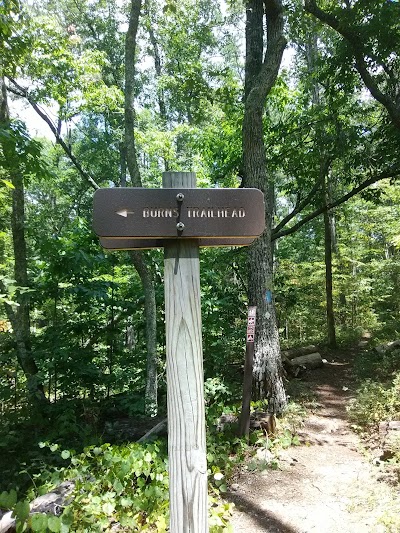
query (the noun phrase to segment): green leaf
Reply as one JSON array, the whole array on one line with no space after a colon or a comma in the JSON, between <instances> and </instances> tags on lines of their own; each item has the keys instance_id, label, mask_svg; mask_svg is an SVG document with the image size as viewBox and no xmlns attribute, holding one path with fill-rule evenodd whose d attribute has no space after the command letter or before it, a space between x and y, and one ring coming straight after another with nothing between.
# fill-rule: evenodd
<instances>
[{"instance_id":1,"label":"green leaf","mask_svg":"<svg viewBox=\"0 0 400 533\"><path fill-rule=\"evenodd\" d=\"M51 532L55 533L59 533L61 528L61 521L59 517L54 516L50 516L48 519L48 528Z\"/></svg>"},{"instance_id":2,"label":"green leaf","mask_svg":"<svg viewBox=\"0 0 400 533\"><path fill-rule=\"evenodd\" d=\"M163 532L167 530L167 525L165 515L164 517L163 515L159 517L156 523L157 531L159 532Z\"/></svg>"},{"instance_id":3,"label":"green leaf","mask_svg":"<svg viewBox=\"0 0 400 533\"><path fill-rule=\"evenodd\" d=\"M133 503L132 499L123 497L120 501L120 505L123 507L130 507Z\"/></svg>"},{"instance_id":4,"label":"green leaf","mask_svg":"<svg viewBox=\"0 0 400 533\"><path fill-rule=\"evenodd\" d=\"M33 532L43 533L43 532L47 530L48 524L48 517L46 514L42 513L36 513L32 515L30 522L30 526Z\"/></svg>"},{"instance_id":5,"label":"green leaf","mask_svg":"<svg viewBox=\"0 0 400 533\"><path fill-rule=\"evenodd\" d=\"M17 502L14 508L13 515L16 517L22 522L26 521L28 519L30 511L30 506L29 501L25 500Z\"/></svg>"},{"instance_id":6,"label":"green leaf","mask_svg":"<svg viewBox=\"0 0 400 533\"><path fill-rule=\"evenodd\" d=\"M13 489L9 492L5 491L0 494L0 507L4 509L12 509L15 505L17 501L17 495L16 491Z\"/></svg>"},{"instance_id":7,"label":"green leaf","mask_svg":"<svg viewBox=\"0 0 400 533\"><path fill-rule=\"evenodd\" d=\"M61 516L61 521L63 526L68 527L72 525L74 520L72 511L68 508L67 508Z\"/></svg>"},{"instance_id":8,"label":"green leaf","mask_svg":"<svg viewBox=\"0 0 400 533\"><path fill-rule=\"evenodd\" d=\"M5 179L1 179L0 181L4 183L6 187L7 187L11 189L15 189L14 185L9 181Z\"/></svg>"},{"instance_id":9,"label":"green leaf","mask_svg":"<svg viewBox=\"0 0 400 533\"><path fill-rule=\"evenodd\" d=\"M117 494L119 495L123 492L124 488L124 487L119 479L116 479L113 484L113 487Z\"/></svg>"},{"instance_id":10,"label":"green leaf","mask_svg":"<svg viewBox=\"0 0 400 533\"><path fill-rule=\"evenodd\" d=\"M16 525L16 533L23 533L28 530L27 529L28 527L27 522L17 522Z\"/></svg>"},{"instance_id":11,"label":"green leaf","mask_svg":"<svg viewBox=\"0 0 400 533\"><path fill-rule=\"evenodd\" d=\"M69 450L63 450L61 453L61 457L66 460L66 459L70 458L70 454L71 455Z\"/></svg>"},{"instance_id":12,"label":"green leaf","mask_svg":"<svg viewBox=\"0 0 400 533\"><path fill-rule=\"evenodd\" d=\"M111 516L113 513L115 509L115 508L114 504L110 502L107 502L102 505L102 509L104 513L108 516Z\"/></svg>"}]
</instances>

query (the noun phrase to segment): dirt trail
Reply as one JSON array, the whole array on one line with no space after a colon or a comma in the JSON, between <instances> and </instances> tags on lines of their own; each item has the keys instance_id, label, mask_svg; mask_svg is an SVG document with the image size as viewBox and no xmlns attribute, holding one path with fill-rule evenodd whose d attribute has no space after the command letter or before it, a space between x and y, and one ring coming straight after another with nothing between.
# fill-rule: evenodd
<instances>
[{"instance_id":1,"label":"dirt trail","mask_svg":"<svg viewBox=\"0 0 400 533\"><path fill-rule=\"evenodd\" d=\"M359 443L357 436L350 430L346 409L354 387L352 376L352 353L327 355L328 363L321 369L310 373L306 379L317 393L320 406L307 420L300 434L303 445L289 448L285 451L280 462L282 469L253 472L242 472L229 494L229 500L235 503L236 507L232 521L234 532L307 533L379 533L387 530L377 523L378 511L368 500L368 493L371 487L377 487L374 469L358 451Z\"/></svg>"}]
</instances>

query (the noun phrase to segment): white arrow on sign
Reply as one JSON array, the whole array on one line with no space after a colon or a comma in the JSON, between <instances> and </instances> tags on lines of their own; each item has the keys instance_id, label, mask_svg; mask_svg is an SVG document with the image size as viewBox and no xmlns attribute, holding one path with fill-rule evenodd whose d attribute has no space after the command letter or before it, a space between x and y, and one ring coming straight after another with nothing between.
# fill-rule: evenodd
<instances>
[{"instance_id":1,"label":"white arrow on sign","mask_svg":"<svg viewBox=\"0 0 400 533\"><path fill-rule=\"evenodd\" d=\"M130 211L126 209L123 209L118 211L115 213L121 216L126 217L129 215L127 214L134 214L134 212L132 211Z\"/></svg>"}]
</instances>

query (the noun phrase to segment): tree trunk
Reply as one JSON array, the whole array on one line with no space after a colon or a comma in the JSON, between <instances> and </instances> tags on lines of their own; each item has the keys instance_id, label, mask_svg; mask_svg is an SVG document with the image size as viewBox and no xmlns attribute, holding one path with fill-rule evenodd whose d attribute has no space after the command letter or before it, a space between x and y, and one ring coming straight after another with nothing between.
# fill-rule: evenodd
<instances>
[{"instance_id":1,"label":"tree trunk","mask_svg":"<svg viewBox=\"0 0 400 533\"><path fill-rule=\"evenodd\" d=\"M137 187L142 187L141 179L138 165L134 134L135 124L135 110L134 106L135 100L135 66L136 42L139 19L141 8L141 0L132 0L131 5L128 30L126 35L125 48L125 110L124 114L125 120L125 148L128 168L132 186Z\"/></svg>"},{"instance_id":2,"label":"tree trunk","mask_svg":"<svg viewBox=\"0 0 400 533\"><path fill-rule=\"evenodd\" d=\"M146 414L154 417L157 413L157 377L158 373L157 366L156 311L156 303L154 281L151 265L146 263L146 257L143 252L132 252L131 257L142 283L145 300L146 332L147 356L147 368L145 402ZM132 186L137 187L142 187L141 179L137 159L134 135L135 121L134 99L135 81L135 57L137 33L142 0L132 0L129 22L125 46L125 145L127 164Z\"/></svg>"},{"instance_id":3,"label":"tree trunk","mask_svg":"<svg viewBox=\"0 0 400 533\"><path fill-rule=\"evenodd\" d=\"M273 207L273 183L267 172L266 158L264 142L263 114L267 96L275 82L278 72L286 42L283 36L283 22L282 5L280 0L268 1L253 0L247 2L246 17L246 57L245 80L245 107L242 136L243 141L244 187L257 187L265 193L266 219L266 229L260 238L250 247L248 256L249 264L249 305L257 306L257 316L254 365L253 371L256 391L259 397L268 399L270 413L280 414L286 405L287 401L282 379L283 373L273 291L273 250L271 242ZM264 55L263 41L264 37L264 28L263 24L264 10L266 15L267 47Z\"/></svg>"},{"instance_id":4,"label":"tree trunk","mask_svg":"<svg viewBox=\"0 0 400 533\"><path fill-rule=\"evenodd\" d=\"M146 414L150 416L156 416L158 408L157 396L158 386L158 379L157 336L156 307L155 289L153 275L152 271L146 263L144 253L137 251L132 251L131 254L132 261L140 277L143 286L146 324L147 369L145 399L145 406Z\"/></svg>"},{"instance_id":5,"label":"tree trunk","mask_svg":"<svg viewBox=\"0 0 400 533\"><path fill-rule=\"evenodd\" d=\"M145 2L145 10L147 17L146 24L146 28L148 32L150 41L152 47L157 81L162 77L162 67L161 56L157 39L154 29L154 23L153 19L154 15L154 4L147 0ZM166 109L164 90L160 87L157 92L157 96L159 108L159 113L161 121L163 127L166 127L167 121L167 107Z\"/></svg>"},{"instance_id":6,"label":"tree trunk","mask_svg":"<svg viewBox=\"0 0 400 533\"><path fill-rule=\"evenodd\" d=\"M336 245L334 222L334 216L332 210L325 210L323 213L324 229L324 250L325 272L325 285L327 326L328 346L336 349L335 315L334 317L333 293L332 253L333 249ZM326 206L330 205L332 188L330 173L330 158L323 154L320 159L319 177L318 182L322 183L322 203ZM314 28L314 31L310 31L309 38L305 48L306 60L309 72L312 76L315 72L317 59L318 59L318 43L317 34ZM321 102L321 97L320 86L317 81L313 79L311 90L312 90L312 102L313 106L320 106ZM322 131L319 135L323 135Z\"/></svg>"},{"instance_id":7,"label":"tree trunk","mask_svg":"<svg viewBox=\"0 0 400 533\"><path fill-rule=\"evenodd\" d=\"M333 235L332 215L329 210L325 211L323 216L324 220L324 251L325 269L326 291L326 309L327 323L328 345L331 348L337 348L335 325L335 320L333 298L333 278L332 267ZM326 205L329 205L329 194L328 190L329 170L328 170L325 177L324 186L324 197Z\"/></svg>"},{"instance_id":8,"label":"tree trunk","mask_svg":"<svg viewBox=\"0 0 400 533\"><path fill-rule=\"evenodd\" d=\"M155 3L148 0L145 0L144 8L146 15L146 28L148 32L153 53L156 76L156 82L159 83L162 76L162 64L159 44L154 28L156 26L155 17L155 7L157 7L157 2ZM165 130L168 121L167 108L165 100L165 93L163 87L157 87L157 97L159 109L159 116L161 127ZM167 157L163 157L165 171L170 171L170 166L169 161Z\"/></svg>"},{"instance_id":9,"label":"tree trunk","mask_svg":"<svg viewBox=\"0 0 400 533\"><path fill-rule=\"evenodd\" d=\"M21 288L18 292L16 300L19 305L14 312L14 320L12 323L17 345L18 360L28 380L28 391L40 399L44 399L44 396L42 384L37 380L38 369L31 352L29 293L22 290L28 288L27 259L27 253L25 235L25 203L23 177L18 171L12 177L12 182L15 187L12 192L12 208L11 221L13 241L14 259L14 276L17 286Z\"/></svg>"},{"instance_id":10,"label":"tree trunk","mask_svg":"<svg viewBox=\"0 0 400 533\"><path fill-rule=\"evenodd\" d=\"M14 187L12 191L12 201L11 222L14 258L14 277L18 288L16 298L17 306L14 310L11 306L6 305L7 316L12 325L16 343L18 361L27 379L28 391L32 397L41 400L45 399L42 385L37 378L38 369L31 352L29 297L28 289L27 250L25 236L25 203L23 178L18 163L18 158L13 145L5 140L3 144L3 148L6 158L11 181ZM4 78L0 76L0 126L6 128L10 123L6 89Z\"/></svg>"},{"instance_id":11,"label":"tree trunk","mask_svg":"<svg viewBox=\"0 0 400 533\"><path fill-rule=\"evenodd\" d=\"M256 395L260 398L267 397L270 413L280 414L286 405L286 396L283 384L283 370L280 351L279 335L277 325L273 292L273 252L270 237L270 225L261 237L250 247L248 256L249 264L249 305L257 306L257 317L254 364L253 371Z\"/></svg>"}]
</instances>

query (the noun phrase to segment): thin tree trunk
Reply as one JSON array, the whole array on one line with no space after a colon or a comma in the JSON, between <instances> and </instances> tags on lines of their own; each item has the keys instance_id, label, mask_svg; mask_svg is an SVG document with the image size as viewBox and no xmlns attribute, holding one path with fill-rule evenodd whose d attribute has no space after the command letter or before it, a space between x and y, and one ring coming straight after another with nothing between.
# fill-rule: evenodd
<instances>
[{"instance_id":1,"label":"thin tree trunk","mask_svg":"<svg viewBox=\"0 0 400 533\"><path fill-rule=\"evenodd\" d=\"M125 144L127 163L132 186L137 187L142 187L141 179L138 165L134 134L135 124L135 67L136 41L142 2L139 0L132 0L131 5L128 30L126 35L125 48L125 111L124 115L125 119Z\"/></svg>"},{"instance_id":2,"label":"thin tree trunk","mask_svg":"<svg viewBox=\"0 0 400 533\"><path fill-rule=\"evenodd\" d=\"M333 292L332 253L336 243L334 224L334 216L332 210L325 210L323 213L324 229L324 246L325 280L326 308L328 346L336 349L335 314L334 316ZM324 206L328 206L331 202L331 198L332 186L330 176L330 159L325 155L321 155L318 181L322 186L322 202ZM308 40L305 51L306 60L309 72L312 76L315 73L316 63L318 56L318 43L316 29L310 31ZM311 88L312 94L312 102L313 106L320 106L321 102L321 95L320 86L314 78Z\"/></svg>"},{"instance_id":3,"label":"thin tree trunk","mask_svg":"<svg viewBox=\"0 0 400 533\"><path fill-rule=\"evenodd\" d=\"M260 398L267 397L270 412L280 414L286 405L287 401L282 379L283 373L273 291L273 248L271 242L273 207L273 183L267 172L264 138L263 115L267 96L275 82L278 72L286 42L283 36L283 22L282 5L280 0L264 2L260 0L247 1L246 18L246 57L245 80L245 109L242 134L243 140L244 186L260 188L265 194L266 218L266 228L262 236L250 247L248 256L249 264L249 305L257 306L257 318L254 366L253 371L256 390ZM264 10L266 15L267 39L267 48L264 55L263 41L264 37Z\"/></svg>"},{"instance_id":4,"label":"thin tree trunk","mask_svg":"<svg viewBox=\"0 0 400 533\"><path fill-rule=\"evenodd\" d=\"M323 212L324 232L324 252L325 274L325 291L328 347L333 348L337 347L336 340L335 319L333 299L333 280L332 261L333 247L336 246L336 240L334 236L334 219L332 210L326 210ZM328 206L331 201L330 164L328 157L322 156L320 162L319 182L322 184L322 191L323 205ZM314 74L316 61L318 56L318 44L316 30L311 35L307 47L307 61L310 73ZM318 106L321 104L321 99L320 86L315 80L312 86L313 93L312 98L313 105Z\"/></svg>"},{"instance_id":5,"label":"thin tree trunk","mask_svg":"<svg viewBox=\"0 0 400 533\"><path fill-rule=\"evenodd\" d=\"M150 41L153 51L155 71L156 71L156 79L160 79L162 75L162 68L161 55L159 49L157 38L153 28L153 23L152 16L154 16L152 12L153 5L149 0L145 0L145 9L147 17L146 25L149 36ZM163 127L165 127L167 122L167 113L163 89L159 89L157 93L157 97L159 106L159 113L160 117Z\"/></svg>"},{"instance_id":6,"label":"thin tree trunk","mask_svg":"<svg viewBox=\"0 0 400 533\"><path fill-rule=\"evenodd\" d=\"M3 147L9 167L11 181L13 185L12 198L11 222L14 258L14 276L18 289L16 299L18 306L14 309L6 304L6 311L8 318L12 325L15 337L18 361L27 379L28 391L32 397L41 400L45 399L42 383L38 379L38 369L31 352L30 321L29 298L28 288L27 251L25 235L25 202L23 178L17 160L17 155L14 151L13 146L5 141ZM4 78L0 76L0 125L6 128L10 122L7 98L7 93Z\"/></svg>"},{"instance_id":7,"label":"thin tree trunk","mask_svg":"<svg viewBox=\"0 0 400 533\"><path fill-rule=\"evenodd\" d=\"M110 396L111 390L111 385L113 372L114 358L115 330L115 314L114 289L114 285L112 285L111 292L111 309L109 327L107 328L108 332L108 364L109 380L107 386L107 398L111 397ZM115 276L115 269L113 269L113 281Z\"/></svg>"},{"instance_id":8,"label":"thin tree trunk","mask_svg":"<svg viewBox=\"0 0 400 533\"><path fill-rule=\"evenodd\" d=\"M146 333L147 361L147 369L145 399L146 414L153 416L157 416L158 404L157 400L158 382L158 368L157 345L156 299L153 275L152 271L146 263L143 252L136 251L132 251L131 254L132 261L140 277L144 291L145 301Z\"/></svg>"},{"instance_id":9,"label":"thin tree trunk","mask_svg":"<svg viewBox=\"0 0 400 533\"><path fill-rule=\"evenodd\" d=\"M324 252L325 268L326 290L326 309L327 323L328 345L331 348L337 348L336 336L334 307L333 298L333 278L332 267L333 235L332 215L331 215L330 211L324 211ZM324 188L324 199L327 206L329 203L329 194L328 190L329 170L325 173Z\"/></svg>"},{"instance_id":10,"label":"thin tree trunk","mask_svg":"<svg viewBox=\"0 0 400 533\"><path fill-rule=\"evenodd\" d=\"M151 265L146 262L146 256L141 252L131 252L131 257L142 283L145 301L146 332L147 350L147 368L145 402L146 414L154 417L157 413L157 378L158 374L157 363L157 349L156 306L154 279ZM135 122L134 96L135 84L135 61L136 43L139 20L142 4L141 0L132 0L130 14L128 30L126 35L125 50L125 144L127 165L132 185L136 187L142 187L142 185L138 163L134 136Z\"/></svg>"},{"instance_id":11,"label":"thin tree trunk","mask_svg":"<svg viewBox=\"0 0 400 533\"><path fill-rule=\"evenodd\" d=\"M154 63L156 74L156 81L160 80L162 75L162 65L161 56L156 34L155 34L153 25L154 9L154 4L149 0L145 0L145 10L147 18L146 25L150 41L153 51ZM168 119L167 114L167 107L165 101L165 94L163 88L158 88L157 92L157 96L159 108L159 115L162 128L166 128ZM163 157L165 171L169 171L170 167L168 158Z\"/></svg>"}]
</instances>

